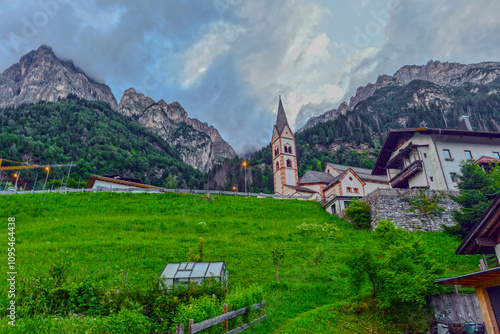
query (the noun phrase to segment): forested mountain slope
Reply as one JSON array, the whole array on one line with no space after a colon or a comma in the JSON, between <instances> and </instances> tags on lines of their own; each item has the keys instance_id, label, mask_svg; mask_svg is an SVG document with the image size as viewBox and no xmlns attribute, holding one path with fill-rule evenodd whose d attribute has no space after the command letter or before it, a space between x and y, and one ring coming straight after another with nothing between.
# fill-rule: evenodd
<instances>
[{"instance_id":1,"label":"forested mountain slope","mask_svg":"<svg viewBox=\"0 0 500 334\"><path fill-rule=\"evenodd\" d=\"M56 103L47 102L0 111L0 157L11 160L42 164L65 163L76 163L77 167L72 169L71 176L74 180L86 180L90 174L121 174L126 177L137 178L154 185L164 186L168 177L171 186L203 188L204 174L181 161L178 153L173 150L165 140L145 129L141 125L122 115L103 102L82 100L71 95L67 98ZM22 177L33 183L37 172L46 176L42 171L28 170L22 172ZM55 169L50 176L60 178L67 171Z\"/></svg>"}]
</instances>

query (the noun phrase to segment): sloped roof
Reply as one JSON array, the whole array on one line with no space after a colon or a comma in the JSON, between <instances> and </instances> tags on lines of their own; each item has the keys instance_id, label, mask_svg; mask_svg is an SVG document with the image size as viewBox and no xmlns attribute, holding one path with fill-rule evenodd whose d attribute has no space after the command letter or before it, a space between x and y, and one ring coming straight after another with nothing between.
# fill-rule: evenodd
<instances>
[{"instance_id":1,"label":"sloped roof","mask_svg":"<svg viewBox=\"0 0 500 334\"><path fill-rule=\"evenodd\" d=\"M286 185L286 183L284 186L295 190L299 192L316 193L317 193L317 191L304 187L290 185Z\"/></svg>"},{"instance_id":2,"label":"sloped roof","mask_svg":"<svg viewBox=\"0 0 500 334\"><path fill-rule=\"evenodd\" d=\"M168 263L165 267L160 276L160 278L202 278L214 276L218 277L222 276L222 271L225 270L225 261L219 261L217 262L190 262L172 263Z\"/></svg>"},{"instance_id":3,"label":"sloped roof","mask_svg":"<svg viewBox=\"0 0 500 334\"><path fill-rule=\"evenodd\" d=\"M329 183L335 178L330 174L316 171L308 170L301 178L298 183L299 184L320 183Z\"/></svg>"},{"instance_id":4,"label":"sloped roof","mask_svg":"<svg viewBox=\"0 0 500 334\"><path fill-rule=\"evenodd\" d=\"M383 175L379 176L380 175L371 175L372 171L372 170L364 168L354 167L330 163L326 164L341 173L349 169L349 168L353 170L357 175L358 177L364 181L368 181L383 182L388 183L388 181L387 176Z\"/></svg>"},{"instance_id":5,"label":"sloped roof","mask_svg":"<svg viewBox=\"0 0 500 334\"><path fill-rule=\"evenodd\" d=\"M477 164L491 164L500 163L500 159L496 159L496 158L486 156L482 156L477 160L474 162Z\"/></svg>"},{"instance_id":6,"label":"sloped roof","mask_svg":"<svg viewBox=\"0 0 500 334\"><path fill-rule=\"evenodd\" d=\"M325 187L325 191L327 189L342 179L347 173L349 169L345 170L331 180L329 184Z\"/></svg>"},{"instance_id":7,"label":"sloped roof","mask_svg":"<svg viewBox=\"0 0 500 334\"><path fill-rule=\"evenodd\" d=\"M95 175L91 175L85 187L85 189L89 189L93 188L95 181L98 180L127 186L132 187L143 188L160 189L162 189L158 187L145 184L121 180L113 178L106 177Z\"/></svg>"},{"instance_id":8,"label":"sloped roof","mask_svg":"<svg viewBox=\"0 0 500 334\"><path fill-rule=\"evenodd\" d=\"M283 105L281 99L281 95L279 98L279 105L278 109L277 120L276 125L275 125L279 135L281 135L282 132L286 124L287 126L288 124L287 118L286 116Z\"/></svg>"},{"instance_id":9,"label":"sloped roof","mask_svg":"<svg viewBox=\"0 0 500 334\"><path fill-rule=\"evenodd\" d=\"M471 229L457 249L455 253L458 255L461 254L487 254L494 253L498 237L500 234L500 195L497 195L491 204Z\"/></svg>"}]
</instances>

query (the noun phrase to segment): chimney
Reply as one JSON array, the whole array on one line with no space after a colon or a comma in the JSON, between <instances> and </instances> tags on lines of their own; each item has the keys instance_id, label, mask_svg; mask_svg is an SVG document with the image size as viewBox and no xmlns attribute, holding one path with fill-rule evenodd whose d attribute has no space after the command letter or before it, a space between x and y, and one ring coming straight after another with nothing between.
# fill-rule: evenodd
<instances>
[{"instance_id":1,"label":"chimney","mask_svg":"<svg viewBox=\"0 0 500 334\"><path fill-rule=\"evenodd\" d=\"M462 130L471 131L473 131L469 118L469 116L461 116L459 119L460 122L462 127Z\"/></svg>"}]
</instances>

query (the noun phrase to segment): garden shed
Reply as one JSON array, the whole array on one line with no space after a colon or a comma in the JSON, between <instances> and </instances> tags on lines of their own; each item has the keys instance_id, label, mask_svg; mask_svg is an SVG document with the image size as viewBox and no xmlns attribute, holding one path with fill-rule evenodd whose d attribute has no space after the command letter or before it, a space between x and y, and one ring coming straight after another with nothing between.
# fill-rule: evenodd
<instances>
[{"instance_id":1,"label":"garden shed","mask_svg":"<svg viewBox=\"0 0 500 334\"><path fill-rule=\"evenodd\" d=\"M224 260L217 262L192 262L170 263L167 264L159 278L165 282L166 286L169 286L175 283L187 284L190 282L194 282L199 283L206 278L213 277L219 280L227 283L228 279L228 273L226 269Z\"/></svg>"}]
</instances>

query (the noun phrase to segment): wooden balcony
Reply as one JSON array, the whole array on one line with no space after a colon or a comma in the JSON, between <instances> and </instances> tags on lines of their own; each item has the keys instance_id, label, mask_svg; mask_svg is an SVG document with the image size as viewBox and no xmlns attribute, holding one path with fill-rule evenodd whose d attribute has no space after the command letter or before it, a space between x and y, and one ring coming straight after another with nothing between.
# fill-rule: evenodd
<instances>
[{"instance_id":1,"label":"wooden balcony","mask_svg":"<svg viewBox=\"0 0 500 334\"><path fill-rule=\"evenodd\" d=\"M408 181L411 177L420 172L423 170L423 164L421 160L416 160L404 169L390 180L390 184L392 188L407 188L408 186Z\"/></svg>"}]
</instances>

